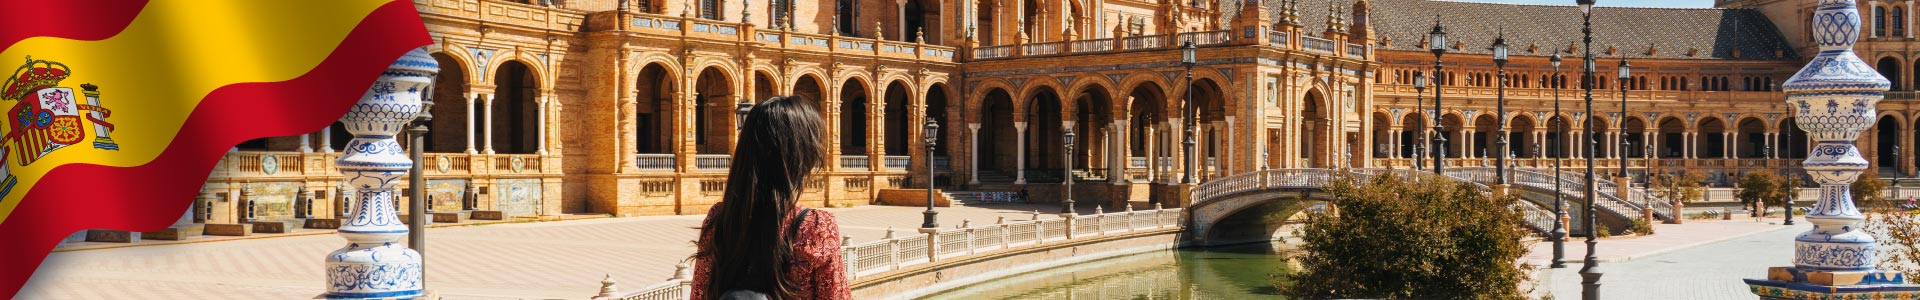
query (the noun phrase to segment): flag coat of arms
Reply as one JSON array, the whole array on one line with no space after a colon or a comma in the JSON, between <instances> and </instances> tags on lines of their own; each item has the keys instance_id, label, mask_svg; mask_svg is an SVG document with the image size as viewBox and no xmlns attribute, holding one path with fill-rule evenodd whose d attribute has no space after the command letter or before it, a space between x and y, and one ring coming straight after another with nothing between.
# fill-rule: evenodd
<instances>
[{"instance_id":1,"label":"flag coat of arms","mask_svg":"<svg viewBox=\"0 0 1920 300\"><path fill-rule=\"evenodd\" d=\"M0 241L0 296L14 296L60 239L79 230L106 229L142 232L162 229L182 215L223 152L246 139L313 132L340 118L388 65L408 51L431 42L411 1L375 0L285 1L223 0L0 0L0 54L0 85L0 144Z\"/></svg>"}]
</instances>

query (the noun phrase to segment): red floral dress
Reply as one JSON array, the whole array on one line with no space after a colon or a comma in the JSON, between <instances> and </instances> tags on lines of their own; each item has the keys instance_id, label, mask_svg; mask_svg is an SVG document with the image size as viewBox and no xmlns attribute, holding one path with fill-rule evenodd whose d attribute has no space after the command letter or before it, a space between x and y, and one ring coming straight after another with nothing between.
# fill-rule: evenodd
<instances>
[{"instance_id":1,"label":"red floral dress","mask_svg":"<svg viewBox=\"0 0 1920 300\"><path fill-rule=\"evenodd\" d=\"M825 210L811 210L801 224L793 243L792 266L788 275L795 283L801 284L798 289L801 299L822 300L848 300L852 299L840 250L842 242L834 216ZM696 257L690 295L692 300L706 300L705 289L708 284L712 262L705 258ZM796 206L782 221L781 235L789 231L783 227L793 224L792 220L803 208ZM697 247L701 253L709 250L711 237L703 234ZM713 206L703 224L703 228L709 225L719 206Z\"/></svg>"}]
</instances>

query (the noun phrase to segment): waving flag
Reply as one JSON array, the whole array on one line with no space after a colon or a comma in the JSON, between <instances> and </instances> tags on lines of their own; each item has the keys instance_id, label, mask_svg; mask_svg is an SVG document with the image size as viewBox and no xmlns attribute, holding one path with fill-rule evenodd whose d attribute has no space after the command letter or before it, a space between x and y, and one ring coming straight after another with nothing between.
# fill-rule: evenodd
<instances>
[{"instance_id":1,"label":"waving flag","mask_svg":"<svg viewBox=\"0 0 1920 300\"><path fill-rule=\"evenodd\" d=\"M0 165L0 297L15 294L59 240L75 231L94 228L136 231L161 230L182 215L220 155L238 142L259 137L294 135L324 127L344 114L386 66L407 51L431 42L410 1L343 0L308 1L202 0L0 0L0 72L9 71L0 83Z\"/></svg>"}]
</instances>

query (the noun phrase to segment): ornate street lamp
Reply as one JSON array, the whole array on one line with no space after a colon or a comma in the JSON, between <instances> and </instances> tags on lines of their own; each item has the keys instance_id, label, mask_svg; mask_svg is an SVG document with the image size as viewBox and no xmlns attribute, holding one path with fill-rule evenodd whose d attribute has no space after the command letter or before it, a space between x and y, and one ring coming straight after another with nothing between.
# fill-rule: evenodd
<instances>
[{"instance_id":1,"label":"ornate street lamp","mask_svg":"<svg viewBox=\"0 0 1920 300\"><path fill-rule=\"evenodd\" d=\"M741 102L736 104L736 129L739 130L744 128L744 120L755 104L749 99L742 98Z\"/></svg>"},{"instance_id":2,"label":"ornate street lamp","mask_svg":"<svg viewBox=\"0 0 1920 300\"><path fill-rule=\"evenodd\" d=\"M1074 165L1072 160L1076 136L1072 127L1065 128L1063 145L1065 149L1063 164L1064 164L1063 205L1061 214L1070 214L1074 212L1074 201L1071 196L1072 190Z\"/></svg>"},{"instance_id":3,"label":"ornate street lamp","mask_svg":"<svg viewBox=\"0 0 1920 300\"><path fill-rule=\"evenodd\" d=\"M1508 61L1508 48L1502 32L1493 42L1492 52L1493 60L1496 66L1497 88L1496 116L1498 129L1495 131L1498 136L1496 140L1496 184L1504 185L1508 183L1508 158L1511 150L1509 144L1509 129L1507 123L1506 102L1504 98L1504 88L1506 84L1506 76L1504 72L1504 67Z\"/></svg>"},{"instance_id":4,"label":"ornate street lamp","mask_svg":"<svg viewBox=\"0 0 1920 300\"><path fill-rule=\"evenodd\" d=\"M1619 79L1618 85L1619 85L1621 101L1621 118L1627 117L1627 92L1633 81L1631 74L1631 66L1626 58L1622 58L1617 68ZM1626 167L1627 163L1625 155L1620 155L1620 169L1619 176L1624 178L1628 176ZM1622 139L1622 150L1625 150L1625 140ZM1624 126L1622 126L1621 130L1624 130Z\"/></svg>"},{"instance_id":5,"label":"ornate street lamp","mask_svg":"<svg viewBox=\"0 0 1920 300\"><path fill-rule=\"evenodd\" d=\"M1564 207L1564 197L1562 193L1562 180L1559 179L1562 173L1561 159L1565 150L1566 139L1564 126L1565 118L1559 117L1561 113L1560 99L1559 68L1563 59L1561 55L1557 52L1548 58L1553 70L1553 75L1547 78L1549 85L1553 87L1554 93L1554 117L1552 122L1554 133L1560 135L1556 142L1556 148L1553 154L1553 160L1555 184L1554 199L1554 227L1548 237L1553 244L1553 258L1549 268L1562 268L1566 267L1564 259L1564 241L1568 232L1561 221L1566 218Z\"/></svg>"},{"instance_id":6,"label":"ornate street lamp","mask_svg":"<svg viewBox=\"0 0 1920 300\"><path fill-rule=\"evenodd\" d=\"M1186 70L1186 94L1185 111L1186 123L1184 130L1184 142L1185 150L1182 159L1187 161L1182 183L1189 184L1196 183L1198 159L1194 129L1197 116L1193 94L1193 74L1192 69L1197 63L1196 53L1198 49L1190 38L1181 45L1182 57L1181 62Z\"/></svg>"},{"instance_id":7,"label":"ornate street lamp","mask_svg":"<svg viewBox=\"0 0 1920 300\"><path fill-rule=\"evenodd\" d=\"M928 186L927 190L926 209L923 213L924 216L923 229L937 229L937 224L936 219L938 214L934 209L935 189L937 182L934 175L934 171L933 152L936 145L940 127L935 119L928 117L924 125L923 140L927 151L925 151Z\"/></svg>"},{"instance_id":8,"label":"ornate street lamp","mask_svg":"<svg viewBox=\"0 0 1920 300\"><path fill-rule=\"evenodd\" d=\"M1413 154L1416 159L1413 169L1420 169L1424 168L1425 163L1427 143L1431 143L1432 123L1422 127L1419 139L1413 147ZM1416 90L1416 109L1420 109L1424 107L1424 92L1428 83L1428 76L1421 71L1414 71L1413 76L1413 86Z\"/></svg>"},{"instance_id":9,"label":"ornate street lamp","mask_svg":"<svg viewBox=\"0 0 1920 300\"><path fill-rule=\"evenodd\" d=\"M1434 127L1436 133L1444 132L1439 116L1442 111L1442 89L1438 87L1445 82L1438 82L1444 75L1441 57L1448 51L1445 47L1447 40L1447 34L1440 22L1440 18L1437 14L1435 24L1429 35L1429 50L1435 55L1434 70L1434 75L1436 79L1435 88L1434 119ZM1444 155L1435 155L1433 172L1438 175L1443 174ZM1436 143L1434 149L1435 153L1442 153L1440 148L1445 148ZM1443 135L1437 138L1437 143L1443 143L1447 141Z\"/></svg>"},{"instance_id":10,"label":"ornate street lamp","mask_svg":"<svg viewBox=\"0 0 1920 300\"><path fill-rule=\"evenodd\" d=\"M1585 183L1583 187L1586 204L1584 211L1586 223L1586 242L1587 254L1583 262L1583 267L1579 272L1582 278L1583 300L1599 300L1599 281L1603 274L1599 268L1596 253L1597 235L1594 222L1596 190L1596 177L1594 152L1598 142L1593 140L1594 125L1591 121L1593 114L1593 91L1595 80L1595 70L1592 43L1591 13L1596 0L1575 0L1581 12L1583 20L1582 30L1585 49L1582 87L1585 92L1586 115L1590 118L1585 124L1585 136L1586 142L1583 149L1586 154L1586 166Z\"/></svg>"}]
</instances>

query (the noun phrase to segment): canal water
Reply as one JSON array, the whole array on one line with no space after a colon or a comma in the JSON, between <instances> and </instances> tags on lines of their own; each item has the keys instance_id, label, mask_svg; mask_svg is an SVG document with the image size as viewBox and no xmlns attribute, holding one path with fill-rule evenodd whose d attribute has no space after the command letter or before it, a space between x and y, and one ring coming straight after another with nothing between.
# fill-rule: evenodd
<instances>
[{"instance_id":1,"label":"canal water","mask_svg":"<svg viewBox=\"0 0 1920 300\"><path fill-rule=\"evenodd\" d=\"M1273 284L1272 276L1292 271L1291 267L1274 244L1246 244L1221 247L1163 250L1104 259L1000 278L929 296L922 299L1274 299L1280 298Z\"/></svg>"}]
</instances>

